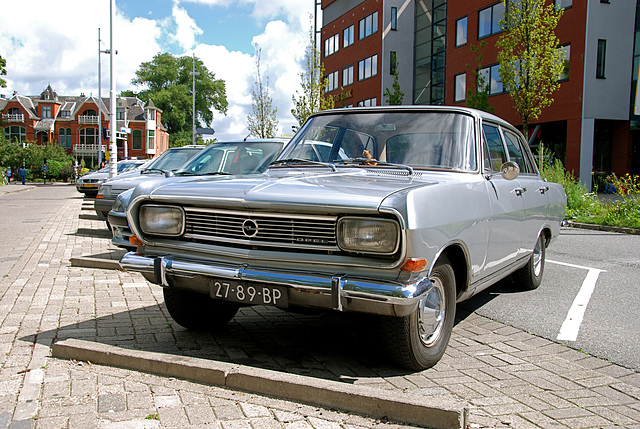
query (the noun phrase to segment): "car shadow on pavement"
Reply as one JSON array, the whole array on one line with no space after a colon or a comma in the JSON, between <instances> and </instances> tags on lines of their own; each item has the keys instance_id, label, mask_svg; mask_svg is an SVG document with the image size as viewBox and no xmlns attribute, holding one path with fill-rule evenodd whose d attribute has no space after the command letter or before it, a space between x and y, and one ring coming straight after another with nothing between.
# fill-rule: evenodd
<instances>
[{"instance_id":1,"label":"car shadow on pavement","mask_svg":"<svg viewBox=\"0 0 640 429\"><path fill-rule=\"evenodd\" d=\"M61 326L57 329L39 333L38 337L58 341L71 338L136 350L199 358L349 383L364 379L371 379L368 383L385 385L384 377L404 376L415 372L394 365L388 358L380 343L379 336L373 327L378 323L378 319L365 315L341 314L294 314L271 307L243 307L228 325L214 331L190 331L176 324L170 317L163 304L149 306ZM22 337L23 341L34 342L34 337Z\"/></svg>"},{"instance_id":2,"label":"car shadow on pavement","mask_svg":"<svg viewBox=\"0 0 640 429\"><path fill-rule=\"evenodd\" d=\"M112 239L112 232L105 228L103 229L82 228L78 228L76 232L68 235L73 235L82 237L97 238L103 238Z\"/></svg>"}]
</instances>

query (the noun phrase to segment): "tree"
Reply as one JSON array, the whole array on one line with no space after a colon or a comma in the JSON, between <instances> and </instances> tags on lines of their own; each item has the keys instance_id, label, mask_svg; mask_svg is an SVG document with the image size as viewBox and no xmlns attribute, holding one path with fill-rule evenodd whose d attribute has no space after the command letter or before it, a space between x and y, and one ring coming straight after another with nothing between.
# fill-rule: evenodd
<instances>
[{"instance_id":1,"label":"tree","mask_svg":"<svg viewBox=\"0 0 640 429\"><path fill-rule=\"evenodd\" d=\"M0 76L3 76L7 74L6 67L6 60L1 57L3 56L0 56ZM5 79L1 78L0 79L0 87L2 88L6 88L6 83Z\"/></svg>"},{"instance_id":2,"label":"tree","mask_svg":"<svg viewBox=\"0 0 640 429\"><path fill-rule=\"evenodd\" d=\"M195 60L195 71L200 74L195 76L195 82L196 126L210 126L213 119L212 108L226 115L228 104L226 96L226 87L224 81L215 79L215 75L206 68L201 60L190 56L176 57L169 53L162 53L156 55L151 61L142 63L136 73L136 77L132 80L132 84L143 88L136 96L147 103L151 99L157 108L162 109L162 120L170 135L170 146L174 145L176 136L182 131L192 131L192 67ZM133 95L133 92L124 91L121 95Z\"/></svg>"},{"instance_id":3,"label":"tree","mask_svg":"<svg viewBox=\"0 0 640 429\"><path fill-rule=\"evenodd\" d=\"M278 122L276 117L277 109L272 107L272 98L269 94L269 82L267 77L265 84L262 79L260 71L260 65L261 49L256 43L255 48L256 52L254 56L257 71L254 84L251 90L252 98L253 102L252 107L252 112L247 119L248 124L247 126L250 134L258 138L270 138L275 137L278 126Z\"/></svg>"},{"instance_id":4,"label":"tree","mask_svg":"<svg viewBox=\"0 0 640 429\"><path fill-rule=\"evenodd\" d=\"M300 75L301 80L302 94L296 91L296 95L292 96L294 107L291 111L293 115L301 126L307 119L312 114L319 111L334 108L334 98L324 96L327 85L327 80L324 76L324 66L320 59L320 54L316 46L313 36L313 27L311 27L309 34L310 38L305 53L306 69Z\"/></svg>"},{"instance_id":5,"label":"tree","mask_svg":"<svg viewBox=\"0 0 640 429\"><path fill-rule=\"evenodd\" d=\"M399 83L399 77L397 57L394 53L392 56L392 58L394 72L393 73L393 81L392 85L393 91L392 93L387 86L383 94L385 101L388 105L402 105L404 97L404 92L401 91Z\"/></svg>"},{"instance_id":6,"label":"tree","mask_svg":"<svg viewBox=\"0 0 640 429\"><path fill-rule=\"evenodd\" d=\"M479 51L487 44L483 40L478 48L473 45L470 45L470 50L476 54L476 64L474 89L468 89L466 93L467 97L465 103L467 107L475 108L481 110L491 113L494 113L494 107L490 105L488 98L490 87L490 83L486 81L485 75L481 73L483 54Z\"/></svg>"},{"instance_id":7,"label":"tree","mask_svg":"<svg viewBox=\"0 0 640 429\"><path fill-rule=\"evenodd\" d=\"M497 58L500 65L500 74L504 89L510 93L516 109L523 122L523 132L527 136L529 123L538 118L544 108L553 103L551 95L559 86L558 80L563 70L563 51L558 47L559 41L554 31L562 15L562 10L556 10L553 2L547 5L545 0L505 0L506 5L504 19L500 22L503 32L496 44L499 50Z\"/></svg>"}]
</instances>

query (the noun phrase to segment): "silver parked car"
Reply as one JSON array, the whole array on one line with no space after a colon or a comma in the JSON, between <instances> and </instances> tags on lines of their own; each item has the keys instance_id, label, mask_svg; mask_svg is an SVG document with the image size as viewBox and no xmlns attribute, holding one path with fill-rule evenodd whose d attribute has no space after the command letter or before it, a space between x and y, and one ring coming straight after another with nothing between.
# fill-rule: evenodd
<instances>
[{"instance_id":1,"label":"silver parked car","mask_svg":"<svg viewBox=\"0 0 640 429\"><path fill-rule=\"evenodd\" d=\"M158 156L152 159L141 168L137 169L135 174L130 173L118 176L104 181L101 185L98 191L94 202L94 206L98 219L107 221L107 216L113 205L117 196L122 192L131 188L144 181L156 179L159 177L166 177L182 166L206 147L202 145L189 145L185 146L170 148Z\"/></svg>"},{"instance_id":2,"label":"silver parked car","mask_svg":"<svg viewBox=\"0 0 640 429\"><path fill-rule=\"evenodd\" d=\"M264 172L269 165L281 151L288 140L280 139L249 139L242 141L219 141L211 144L203 151L194 157L169 177L163 180L164 184L180 181L191 180L196 176L210 177L215 176L227 176L241 174L256 174ZM118 194L112 207L108 214L108 218L113 234L112 243L119 247L135 250L136 246L128 241L131 234L125 212L135 189L132 188ZM135 186L148 180L131 180L122 181L123 186L135 182ZM157 186L156 182L150 186ZM158 180L157 176L153 179Z\"/></svg>"},{"instance_id":3,"label":"silver parked car","mask_svg":"<svg viewBox=\"0 0 640 429\"><path fill-rule=\"evenodd\" d=\"M104 181L108 180L109 176L109 165L97 171L87 173L78 178L76 182L76 188L78 191L87 195L93 196L97 195L99 188ZM138 168L148 161L144 160L123 160L117 162L116 170L118 175Z\"/></svg>"},{"instance_id":4,"label":"silver parked car","mask_svg":"<svg viewBox=\"0 0 640 429\"><path fill-rule=\"evenodd\" d=\"M286 310L309 309L379 315L380 340L398 364L413 369L424 369L437 363L444 353L453 328L456 304L510 275L516 288L535 289L542 283L546 247L559 233L567 201L562 186L543 181L524 138L513 126L493 115L463 107L406 106L331 110L312 115L263 175L237 177L230 180L198 180L166 184L134 192L126 215L140 246L120 259L123 269L141 272L148 280L164 287L165 304L175 321L190 329L210 328L229 322L241 305L272 305Z\"/></svg>"}]
</instances>

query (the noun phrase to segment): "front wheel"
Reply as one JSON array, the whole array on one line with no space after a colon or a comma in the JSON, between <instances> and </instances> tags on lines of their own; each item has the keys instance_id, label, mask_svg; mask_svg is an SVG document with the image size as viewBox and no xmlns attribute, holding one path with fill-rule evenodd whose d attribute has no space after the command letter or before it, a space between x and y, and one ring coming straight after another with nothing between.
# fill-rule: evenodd
<instances>
[{"instance_id":1,"label":"front wheel","mask_svg":"<svg viewBox=\"0 0 640 429\"><path fill-rule=\"evenodd\" d=\"M528 263L523 267L513 273L512 277L514 285L518 288L524 290L533 290L539 287L541 283L544 271L546 248L546 244L544 234L540 234Z\"/></svg>"},{"instance_id":2,"label":"front wheel","mask_svg":"<svg viewBox=\"0 0 640 429\"><path fill-rule=\"evenodd\" d=\"M178 324L190 330L209 330L217 328L226 324L235 316L239 308L239 304L232 302L211 299L209 295L191 291L165 287L163 290L165 304L170 315Z\"/></svg>"},{"instance_id":3,"label":"front wheel","mask_svg":"<svg viewBox=\"0 0 640 429\"><path fill-rule=\"evenodd\" d=\"M382 317L382 331L387 349L392 359L400 365L412 370L421 370L434 366L443 356L449 341L454 324L456 305L456 288L454 271L447 257L443 255L433 269L431 275L432 287L420 301L417 309L411 315L403 317Z\"/></svg>"}]
</instances>

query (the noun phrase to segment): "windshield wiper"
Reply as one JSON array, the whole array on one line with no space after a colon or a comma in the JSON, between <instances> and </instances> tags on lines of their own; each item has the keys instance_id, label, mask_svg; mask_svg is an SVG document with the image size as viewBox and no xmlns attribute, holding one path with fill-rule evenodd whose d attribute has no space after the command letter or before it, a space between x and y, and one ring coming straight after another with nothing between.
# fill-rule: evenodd
<instances>
[{"instance_id":1,"label":"windshield wiper","mask_svg":"<svg viewBox=\"0 0 640 429\"><path fill-rule=\"evenodd\" d=\"M308 160L304 159L294 158L284 159L276 160L270 163L269 166L276 165L291 164L295 165L296 164L308 164L319 165L331 168L332 171L337 171L337 170L334 164L324 162Z\"/></svg>"},{"instance_id":2,"label":"windshield wiper","mask_svg":"<svg viewBox=\"0 0 640 429\"><path fill-rule=\"evenodd\" d=\"M165 170L164 170L157 168L148 168L141 171L141 174L154 173L159 173L166 174Z\"/></svg>"},{"instance_id":3,"label":"windshield wiper","mask_svg":"<svg viewBox=\"0 0 640 429\"><path fill-rule=\"evenodd\" d=\"M223 172L208 172L210 173L199 174L204 176L217 175L231 175L231 173Z\"/></svg>"},{"instance_id":4,"label":"windshield wiper","mask_svg":"<svg viewBox=\"0 0 640 429\"><path fill-rule=\"evenodd\" d=\"M177 176L194 176L199 174L188 171L178 171L174 174Z\"/></svg>"},{"instance_id":5,"label":"windshield wiper","mask_svg":"<svg viewBox=\"0 0 640 429\"><path fill-rule=\"evenodd\" d=\"M348 163L350 164L371 165L375 165L390 166L406 170L412 175L414 174L414 170L411 166L403 164L399 164L386 162L368 158L360 157L355 158L350 158L334 160L333 162L339 165Z\"/></svg>"}]
</instances>

